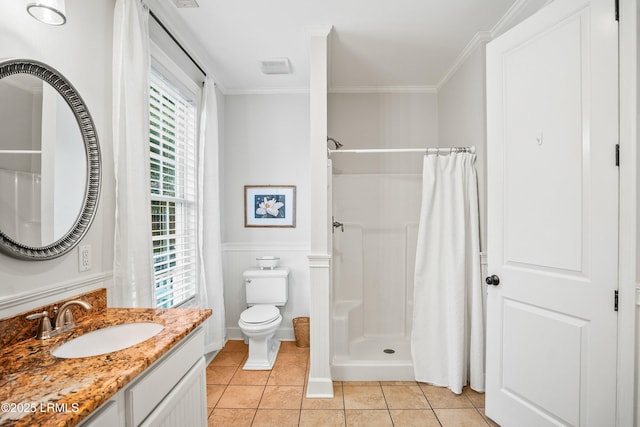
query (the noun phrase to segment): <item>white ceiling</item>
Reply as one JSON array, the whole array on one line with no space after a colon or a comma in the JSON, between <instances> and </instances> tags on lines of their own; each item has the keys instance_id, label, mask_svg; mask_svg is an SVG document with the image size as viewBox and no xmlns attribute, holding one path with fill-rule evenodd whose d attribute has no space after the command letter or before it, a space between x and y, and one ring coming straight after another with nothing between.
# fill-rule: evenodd
<instances>
[{"instance_id":1,"label":"white ceiling","mask_svg":"<svg viewBox=\"0 0 640 427\"><path fill-rule=\"evenodd\" d=\"M433 90L445 80L469 44L478 39L488 40L500 25L524 8L528 0L228 0L199 0L199 8L176 8L171 0L151 0L151 8L179 37L212 74L226 93L302 91L308 87L309 80L308 33L309 26L333 25L330 52L329 88L336 91ZM275 57L288 57L294 71L288 75L264 75L260 70L260 61Z\"/></svg>"}]
</instances>

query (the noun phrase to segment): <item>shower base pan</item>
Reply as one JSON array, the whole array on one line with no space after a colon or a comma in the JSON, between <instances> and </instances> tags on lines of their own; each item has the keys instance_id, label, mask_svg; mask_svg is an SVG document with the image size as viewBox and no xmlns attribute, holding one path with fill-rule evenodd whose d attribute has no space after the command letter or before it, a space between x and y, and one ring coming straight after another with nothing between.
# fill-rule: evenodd
<instances>
[{"instance_id":1,"label":"shower base pan","mask_svg":"<svg viewBox=\"0 0 640 427\"><path fill-rule=\"evenodd\" d=\"M342 381L415 381L410 349L410 342L408 338L391 338L381 337L369 338L365 337L356 339L351 343L348 357L333 357L331 370L333 380Z\"/></svg>"}]
</instances>

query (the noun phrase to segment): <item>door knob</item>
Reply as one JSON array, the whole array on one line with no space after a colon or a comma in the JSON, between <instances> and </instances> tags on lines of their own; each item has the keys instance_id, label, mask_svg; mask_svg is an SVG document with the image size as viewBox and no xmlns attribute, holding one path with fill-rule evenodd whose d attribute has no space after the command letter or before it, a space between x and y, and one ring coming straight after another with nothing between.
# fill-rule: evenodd
<instances>
[{"instance_id":1,"label":"door knob","mask_svg":"<svg viewBox=\"0 0 640 427\"><path fill-rule=\"evenodd\" d=\"M499 285L500 281L499 277L497 275L494 275L486 277L485 281L488 285L497 286Z\"/></svg>"}]
</instances>

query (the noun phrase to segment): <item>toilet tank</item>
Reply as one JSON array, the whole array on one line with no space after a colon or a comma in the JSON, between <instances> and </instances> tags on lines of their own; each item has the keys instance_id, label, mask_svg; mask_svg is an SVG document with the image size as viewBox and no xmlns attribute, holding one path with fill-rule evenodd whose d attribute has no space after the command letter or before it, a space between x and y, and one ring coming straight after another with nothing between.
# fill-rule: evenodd
<instances>
[{"instance_id":1,"label":"toilet tank","mask_svg":"<svg viewBox=\"0 0 640 427\"><path fill-rule=\"evenodd\" d=\"M263 269L253 268L246 270L243 274L246 292L246 301L248 305L261 304L272 304L278 306L284 306L288 299L288 278L290 270L286 267L272 269Z\"/></svg>"}]
</instances>

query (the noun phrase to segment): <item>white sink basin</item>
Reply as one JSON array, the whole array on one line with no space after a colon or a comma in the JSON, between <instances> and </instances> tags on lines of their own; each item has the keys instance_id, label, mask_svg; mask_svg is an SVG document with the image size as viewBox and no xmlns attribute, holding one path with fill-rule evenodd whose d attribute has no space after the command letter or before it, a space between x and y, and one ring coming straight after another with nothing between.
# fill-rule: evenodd
<instances>
[{"instance_id":1,"label":"white sink basin","mask_svg":"<svg viewBox=\"0 0 640 427\"><path fill-rule=\"evenodd\" d=\"M156 335L165 327L161 324L148 322L137 322L108 327L85 334L65 343L51 352L54 356L60 358L80 358L100 355L124 349L130 347L146 340Z\"/></svg>"}]
</instances>

